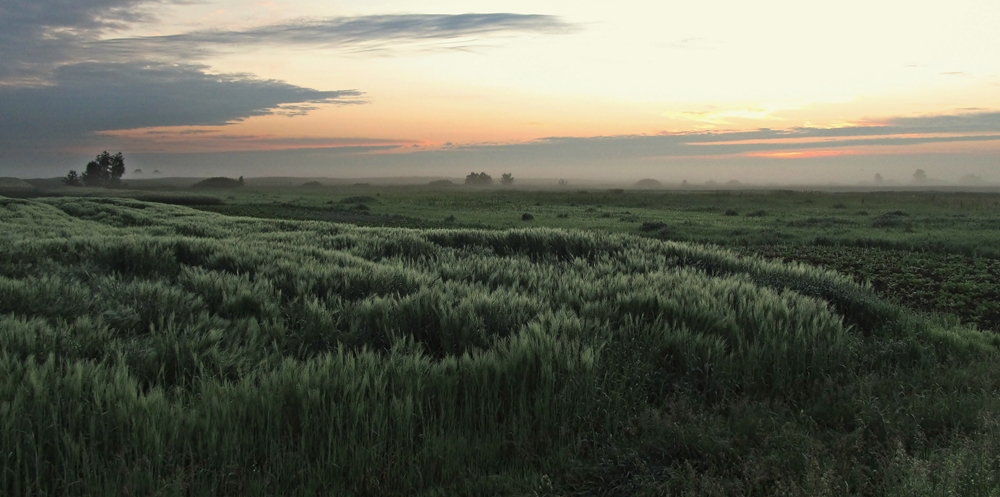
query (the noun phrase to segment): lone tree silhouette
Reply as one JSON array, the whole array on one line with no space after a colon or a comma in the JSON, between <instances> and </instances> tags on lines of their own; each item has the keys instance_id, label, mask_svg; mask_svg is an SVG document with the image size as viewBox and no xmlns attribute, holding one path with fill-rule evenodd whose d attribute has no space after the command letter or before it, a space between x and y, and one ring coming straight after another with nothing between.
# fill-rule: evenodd
<instances>
[{"instance_id":1,"label":"lone tree silhouette","mask_svg":"<svg viewBox=\"0 0 1000 497\"><path fill-rule=\"evenodd\" d=\"M511 173L504 173L501 177L501 184L507 186L513 185L514 179Z\"/></svg>"},{"instance_id":2,"label":"lone tree silhouette","mask_svg":"<svg viewBox=\"0 0 1000 497\"><path fill-rule=\"evenodd\" d=\"M917 169L913 175L914 182L920 184L926 183L928 179L927 175L925 171L921 169Z\"/></svg>"},{"instance_id":3,"label":"lone tree silhouette","mask_svg":"<svg viewBox=\"0 0 1000 497\"><path fill-rule=\"evenodd\" d=\"M67 186L82 186L82 182L76 170L70 170L68 174L61 181Z\"/></svg>"},{"instance_id":4,"label":"lone tree silhouette","mask_svg":"<svg viewBox=\"0 0 1000 497\"><path fill-rule=\"evenodd\" d=\"M112 187L120 185L120 179L125 173L125 165L123 156L121 152L113 155L105 151L96 157L96 159L88 163L84 172L80 178L85 185L90 186L96 186ZM68 174L64 181L71 179ZM75 173L71 170L71 174Z\"/></svg>"}]
</instances>

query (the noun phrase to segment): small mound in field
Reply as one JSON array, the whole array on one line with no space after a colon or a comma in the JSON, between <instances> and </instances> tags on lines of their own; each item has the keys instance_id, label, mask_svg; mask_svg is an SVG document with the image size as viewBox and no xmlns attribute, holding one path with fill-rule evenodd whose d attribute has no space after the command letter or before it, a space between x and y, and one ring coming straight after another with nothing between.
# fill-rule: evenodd
<instances>
[{"instance_id":1,"label":"small mound in field","mask_svg":"<svg viewBox=\"0 0 1000 497\"><path fill-rule=\"evenodd\" d=\"M341 200L340 203L345 204L354 204L369 203L373 203L378 202L376 198L369 196L352 196Z\"/></svg>"},{"instance_id":2,"label":"small mound in field","mask_svg":"<svg viewBox=\"0 0 1000 497\"><path fill-rule=\"evenodd\" d=\"M192 185L192 188L217 189L224 189L239 188L244 186L243 181L225 177L213 177L199 182Z\"/></svg>"},{"instance_id":3,"label":"small mound in field","mask_svg":"<svg viewBox=\"0 0 1000 497\"><path fill-rule=\"evenodd\" d=\"M0 177L0 190L35 190L34 186L18 178L8 177Z\"/></svg>"},{"instance_id":4,"label":"small mound in field","mask_svg":"<svg viewBox=\"0 0 1000 497\"><path fill-rule=\"evenodd\" d=\"M188 206L211 205L219 205L223 204L222 199L218 197L202 195L182 195L160 194L154 194L150 195L145 195L137 196L136 200L166 204Z\"/></svg>"},{"instance_id":5,"label":"small mound in field","mask_svg":"<svg viewBox=\"0 0 1000 497\"><path fill-rule=\"evenodd\" d=\"M876 228L899 227L905 225L903 217L907 216L909 215L902 211L895 211L882 214L872 221L871 225Z\"/></svg>"},{"instance_id":6,"label":"small mound in field","mask_svg":"<svg viewBox=\"0 0 1000 497\"><path fill-rule=\"evenodd\" d=\"M648 221L643 223L640 227L640 231L645 232L651 232L660 230L668 227L667 223L660 221Z\"/></svg>"}]
</instances>

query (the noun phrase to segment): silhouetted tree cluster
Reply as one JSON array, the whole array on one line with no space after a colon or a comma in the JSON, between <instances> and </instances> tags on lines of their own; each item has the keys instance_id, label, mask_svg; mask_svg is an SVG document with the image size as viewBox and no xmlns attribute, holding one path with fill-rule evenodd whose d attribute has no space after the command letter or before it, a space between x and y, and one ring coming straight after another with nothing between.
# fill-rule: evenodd
<instances>
[{"instance_id":1,"label":"silhouetted tree cluster","mask_svg":"<svg viewBox=\"0 0 1000 497\"><path fill-rule=\"evenodd\" d=\"M661 188L662 184L660 181L649 178L640 180L634 184L639 188Z\"/></svg>"},{"instance_id":2,"label":"silhouetted tree cluster","mask_svg":"<svg viewBox=\"0 0 1000 497\"><path fill-rule=\"evenodd\" d=\"M514 179L511 173L503 173L501 177L501 184L507 186L513 185Z\"/></svg>"},{"instance_id":3,"label":"silhouetted tree cluster","mask_svg":"<svg viewBox=\"0 0 1000 497\"><path fill-rule=\"evenodd\" d=\"M466 177L465 184L475 186L488 186L493 184L493 180L491 176L484 172L478 173L472 172Z\"/></svg>"},{"instance_id":4,"label":"silhouetted tree cluster","mask_svg":"<svg viewBox=\"0 0 1000 497\"><path fill-rule=\"evenodd\" d=\"M71 186L78 186L83 185L95 187L113 187L120 186L120 181L126 170L123 156L121 152L113 155L108 152L104 151L86 165L85 172L79 176L75 170L71 170L63 180L64 184Z\"/></svg>"}]
</instances>

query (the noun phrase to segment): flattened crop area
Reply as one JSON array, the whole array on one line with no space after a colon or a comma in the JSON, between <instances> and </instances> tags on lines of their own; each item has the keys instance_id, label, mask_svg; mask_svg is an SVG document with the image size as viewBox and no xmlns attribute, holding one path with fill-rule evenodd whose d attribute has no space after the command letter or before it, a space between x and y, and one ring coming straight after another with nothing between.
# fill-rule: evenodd
<instances>
[{"instance_id":1,"label":"flattened crop area","mask_svg":"<svg viewBox=\"0 0 1000 497\"><path fill-rule=\"evenodd\" d=\"M880 296L917 311L943 313L957 316L962 322L973 324L981 329L1000 331L1000 260L986 257L861 247L806 246L764 246L743 248L743 253L790 262L800 262L835 270L854 277L859 282L870 282L872 287Z\"/></svg>"}]
</instances>

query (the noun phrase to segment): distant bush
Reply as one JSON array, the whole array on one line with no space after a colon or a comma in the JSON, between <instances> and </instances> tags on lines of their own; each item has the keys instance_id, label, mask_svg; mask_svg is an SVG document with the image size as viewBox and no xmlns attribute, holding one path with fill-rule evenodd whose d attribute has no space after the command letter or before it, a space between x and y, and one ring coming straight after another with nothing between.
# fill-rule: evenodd
<instances>
[{"instance_id":1,"label":"distant bush","mask_svg":"<svg viewBox=\"0 0 1000 497\"><path fill-rule=\"evenodd\" d=\"M452 187L457 185L450 180L443 179L441 180L437 180L429 182L427 186L436 187Z\"/></svg>"},{"instance_id":2,"label":"distant bush","mask_svg":"<svg viewBox=\"0 0 1000 497\"><path fill-rule=\"evenodd\" d=\"M564 219L569 217L570 216L566 213L561 213L556 216L558 218Z\"/></svg>"},{"instance_id":3,"label":"distant bush","mask_svg":"<svg viewBox=\"0 0 1000 497\"><path fill-rule=\"evenodd\" d=\"M478 173L472 172L466 177L465 182L466 185L475 186L488 186L493 184L493 180L491 176L484 172Z\"/></svg>"},{"instance_id":4,"label":"distant bush","mask_svg":"<svg viewBox=\"0 0 1000 497\"><path fill-rule=\"evenodd\" d=\"M898 210L897 211L887 212L876 217L872 222L872 226L876 228L899 227L904 227L907 223L903 218L908 216L908 214L902 211Z\"/></svg>"},{"instance_id":5,"label":"distant bush","mask_svg":"<svg viewBox=\"0 0 1000 497\"><path fill-rule=\"evenodd\" d=\"M737 216L740 214L734 209L727 209L724 214L726 216Z\"/></svg>"},{"instance_id":6,"label":"distant bush","mask_svg":"<svg viewBox=\"0 0 1000 497\"><path fill-rule=\"evenodd\" d=\"M221 205L225 202L219 197L200 195L183 195L161 194L145 195L137 196L136 200L166 204L187 206L210 205Z\"/></svg>"},{"instance_id":7,"label":"distant bush","mask_svg":"<svg viewBox=\"0 0 1000 497\"><path fill-rule=\"evenodd\" d=\"M745 215L748 217L763 217L768 215L767 211L763 210L757 210Z\"/></svg>"},{"instance_id":8,"label":"distant bush","mask_svg":"<svg viewBox=\"0 0 1000 497\"><path fill-rule=\"evenodd\" d=\"M806 228L829 228L837 226L842 226L855 224L852 220L836 217L808 217L808 218L789 221L786 225L789 227Z\"/></svg>"},{"instance_id":9,"label":"distant bush","mask_svg":"<svg viewBox=\"0 0 1000 497\"><path fill-rule=\"evenodd\" d=\"M377 199L371 196L351 196L353 197L348 197L341 200L340 203L348 204L367 203L372 203L377 202Z\"/></svg>"},{"instance_id":10,"label":"distant bush","mask_svg":"<svg viewBox=\"0 0 1000 497\"><path fill-rule=\"evenodd\" d=\"M244 181L242 176L238 179L234 179L226 177L215 177L206 179L192 185L192 188L207 189L223 189L240 188L244 186Z\"/></svg>"},{"instance_id":11,"label":"distant bush","mask_svg":"<svg viewBox=\"0 0 1000 497\"><path fill-rule=\"evenodd\" d=\"M534 219L534 217L532 214L528 213L524 213L521 217L522 221L530 221Z\"/></svg>"},{"instance_id":12,"label":"distant bush","mask_svg":"<svg viewBox=\"0 0 1000 497\"><path fill-rule=\"evenodd\" d=\"M650 232L659 230L668 227L668 224L662 221L648 221L643 223L640 227L640 231L645 232Z\"/></svg>"},{"instance_id":13,"label":"distant bush","mask_svg":"<svg viewBox=\"0 0 1000 497\"><path fill-rule=\"evenodd\" d=\"M653 188L661 188L663 184L659 181L654 179L647 178L637 181L634 186L638 188L652 189Z\"/></svg>"},{"instance_id":14,"label":"distant bush","mask_svg":"<svg viewBox=\"0 0 1000 497\"><path fill-rule=\"evenodd\" d=\"M511 173L504 173L501 177L501 184L505 186L510 186L514 183L514 179Z\"/></svg>"}]
</instances>

